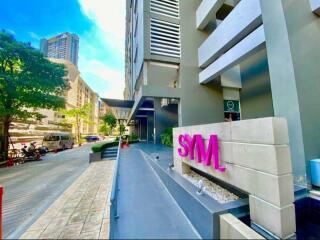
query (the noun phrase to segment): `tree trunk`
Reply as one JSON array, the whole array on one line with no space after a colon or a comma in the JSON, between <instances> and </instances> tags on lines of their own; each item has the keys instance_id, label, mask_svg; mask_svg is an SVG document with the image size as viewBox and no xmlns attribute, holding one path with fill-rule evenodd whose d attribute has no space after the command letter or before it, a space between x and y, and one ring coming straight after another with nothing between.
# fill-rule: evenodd
<instances>
[{"instance_id":1,"label":"tree trunk","mask_svg":"<svg viewBox=\"0 0 320 240\"><path fill-rule=\"evenodd\" d=\"M10 116L5 116L3 119L3 125L4 129L3 134L3 154L4 160L7 160L8 158L9 142L9 135L10 121L11 123L10 118Z\"/></svg>"},{"instance_id":2,"label":"tree trunk","mask_svg":"<svg viewBox=\"0 0 320 240\"><path fill-rule=\"evenodd\" d=\"M80 130L80 123L78 115L76 118L76 122L77 134L78 145L81 146L81 140L80 137L81 139Z\"/></svg>"}]
</instances>

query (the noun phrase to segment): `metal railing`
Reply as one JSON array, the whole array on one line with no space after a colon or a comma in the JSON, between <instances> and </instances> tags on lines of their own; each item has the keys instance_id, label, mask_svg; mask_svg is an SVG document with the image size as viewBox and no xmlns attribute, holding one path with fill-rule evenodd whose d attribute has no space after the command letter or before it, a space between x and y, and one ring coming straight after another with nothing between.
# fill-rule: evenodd
<instances>
[{"instance_id":1,"label":"metal railing","mask_svg":"<svg viewBox=\"0 0 320 240\"><path fill-rule=\"evenodd\" d=\"M120 151L121 146L120 148L121 141L119 141L117 155L114 172L113 176L112 187L110 197L110 228L109 239L114 239L114 226L118 218L119 218L117 206L117 197L119 189L118 186L118 178L119 174L118 171L119 167Z\"/></svg>"}]
</instances>

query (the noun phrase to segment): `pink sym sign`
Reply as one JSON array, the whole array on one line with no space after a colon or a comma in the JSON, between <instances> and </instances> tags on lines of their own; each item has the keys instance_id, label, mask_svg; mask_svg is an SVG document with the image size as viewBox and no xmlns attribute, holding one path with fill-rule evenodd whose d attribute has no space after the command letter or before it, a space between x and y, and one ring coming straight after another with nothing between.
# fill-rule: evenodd
<instances>
[{"instance_id":1,"label":"pink sym sign","mask_svg":"<svg viewBox=\"0 0 320 240\"><path fill-rule=\"evenodd\" d=\"M207 149L205 147L204 141L202 135L197 134L192 137L188 134L184 134L179 136L178 140L181 147L178 150L178 154L182 157L189 157L190 161L195 159L195 151L196 153L196 158L198 163L202 163L206 166L212 165L214 169L221 172L225 172L226 168L220 165L218 146L218 139L217 135L211 135L209 141Z\"/></svg>"}]
</instances>

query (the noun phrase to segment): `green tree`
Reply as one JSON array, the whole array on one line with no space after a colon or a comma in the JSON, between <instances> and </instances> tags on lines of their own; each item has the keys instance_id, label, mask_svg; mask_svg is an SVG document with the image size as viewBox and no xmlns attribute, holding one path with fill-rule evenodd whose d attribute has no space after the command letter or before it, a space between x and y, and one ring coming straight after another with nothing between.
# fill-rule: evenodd
<instances>
[{"instance_id":1,"label":"green tree","mask_svg":"<svg viewBox=\"0 0 320 240\"><path fill-rule=\"evenodd\" d=\"M117 120L114 115L110 112L110 113L105 114L102 118L103 123L109 126L110 130L110 132L114 132L113 131L117 125Z\"/></svg>"},{"instance_id":2,"label":"green tree","mask_svg":"<svg viewBox=\"0 0 320 240\"><path fill-rule=\"evenodd\" d=\"M100 125L99 132L106 136L110 135L111 134L111 130L109 125L104 123L104 122Z\"/></svg>"},{"instance_id":3,"label":"green tree","mask_svg":"<svg viewBox=\"0 0 320 240\"><path fill-rule=\"evenodd\" d=\"M61 113L62 114L66 116L65 121L73 126L75 129L76 140L79 145L81 145L81 131L80 126L81 128L81 123L91 125L92 123L92 121L90 119L92 108L90 104L85 104L84 106L77 108L65 110L65 109L60 111Z\"/></svg>"},{"instance_id":4,"label":"green tree","mask_svg":"<svg viewBox=\"0 0 320 240\"><path fill-rule=\"evenodd\" d=\"M14 37L4 32L0 32L0 120L3 126L3 130L1 144L1 151L7 160L9 143L9 129L11 122L18 119L22 120L35 118L38 119L43 117L36 111L41 108L46 109L57 109L64 106L65 100L62 96L64 91L68 89L68 84L65 79L66 71L64 65L53 63L46 59L39 51L34 49L26 44L16 41Z\"/></svg>"},{"instance_id":5,"label":"green tree","mask_svg":"<svg viewBox=\"0 0 320 240\"><path fill-rule=\"evenodd\" d=\"M125 133L125 129L126 129L124 124L121 123L119 126L119 132L121 136Z\"/></svg>"}]
</instances>

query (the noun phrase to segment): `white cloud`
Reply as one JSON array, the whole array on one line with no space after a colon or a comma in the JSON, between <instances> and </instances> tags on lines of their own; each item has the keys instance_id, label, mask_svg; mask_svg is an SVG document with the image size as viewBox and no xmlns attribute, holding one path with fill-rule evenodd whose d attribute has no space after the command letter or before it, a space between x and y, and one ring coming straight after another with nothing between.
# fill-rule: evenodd
<instances>
[{"instance_id":1,"label":"white cloud","mask_svg":"<svg viewBox=\"0 0 320 240\"><path fill-rule=\"evenodd\" d=\"M10 29L5 29L5 31L12 35L16 35L16 32Z\"/></svg>"},{"instance_id":2,"label":"white cloud","mask_svg":"<svg viewBox=\"0 0 320 240\"><path fill-rule=\"evenodd\" d=\"M124 71L123 67L124 63L125 22L125 0L78 0L82 11L95 25L91 29L80 37L79 67L81 74L88 83L98 92L101 97L114 98L123 99L124 81ZM102 51L106 56L101 56Z\"/></svg>"},{"instance_id":3,"label":"white cloud","mask_svg":"<svg viewBox=\"0 0 320 240\"><path fill-rule=\"evenodd\" d=\"M31 36L30 37L36 40L40 40L41 39L40 36L33 32L29 32L27 33Z\"/></svg>"},{"instance_id":4,"label":"white cloud","mask_svg":"<svg viewBox=\"0 0 320 240\"><path fill-rule=\"evenodd\" d=\"M80 5L83 13L96 24L100 32L101 36L105 40L106 45L111 46L117 47L117 50L124 51L125 29L125 10L126 12L125 4L125 0L79 0Z\"/></svg>"},{"instance_id":5,"label":"white cloud","mask_svg":"<svg viewBox=\"0 0 320 240\"><path fill-rule=\"evenodd\" d=\"M96 81L98 81L102 84L106 86L107 86L107 91L103 90L103 92L99 91L98 93L100 93L101 97L121 99L123 99L124 81L124 75L123 71L118 70L111 68L104 63L100 61L96 60L89 60L85 60L86 63L82 69L81 68L81 72L94 77Z\"/></svg>"}]
</instances>

